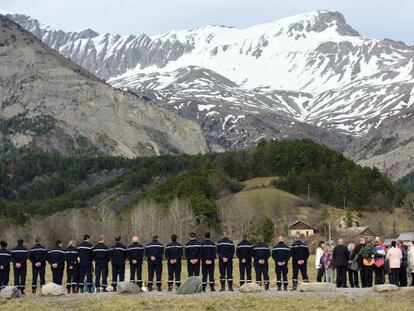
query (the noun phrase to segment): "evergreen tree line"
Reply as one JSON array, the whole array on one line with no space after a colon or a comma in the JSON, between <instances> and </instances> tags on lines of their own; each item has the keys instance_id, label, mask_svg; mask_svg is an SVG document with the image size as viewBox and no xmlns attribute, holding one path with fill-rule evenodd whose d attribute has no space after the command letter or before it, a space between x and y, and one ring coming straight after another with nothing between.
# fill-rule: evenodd
<instances>
[{"instance_id":1,"label":"evergreen tree line","mask_svg":"<svg viewBox=\"0 0 414 311\"><path fill-rule=\"evenodd\" d=\"M347 159L341 154L308 140L287 140L285 141L260 141L256 147L245 150L199 155L189 155L146 157L131 159L101 155L93 156L65 156L29 150L17 152L2 157L0 163L0 217L5 217L17 223L24 223L28 215L46 215L67 209L88 207L91 199L115 187L122 193L139 193L137 200L155 201L161 209L166 209L175 198L188 201L195 215L214 222L217 214L215 200L228 194L240 191L243 187L240 182L255 177L279 176L274 186L297 195L310 195L321 202L335 206L342 207L344 203L350 208L361 210L374 208L389 209L402 203L406 194L403 188L394 184L376 169L362 167ZM93 174L116 171L115 177L89 185L85 181Z\"/></svg>"}]
</instances>

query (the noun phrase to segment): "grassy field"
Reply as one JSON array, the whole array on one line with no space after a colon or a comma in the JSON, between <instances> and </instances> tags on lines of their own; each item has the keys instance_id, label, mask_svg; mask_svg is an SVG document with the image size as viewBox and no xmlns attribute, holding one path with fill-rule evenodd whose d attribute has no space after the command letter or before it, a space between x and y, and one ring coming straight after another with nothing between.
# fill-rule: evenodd
<instances>
[{"instance_id":1,"label":"grassy field","mask_svg":"<svg viewBox=\"0 0 414 311\"><path fill-rule=\"evenodd\" d=\"M150 294L144 295L109 295L105 296L87 295L79 295L54 298L27 298L11 301L0 301L0 310L5 311L31 311L40 310L44 311L61 310L96 310L101 311L106 310L110 311L121 310L166 310L170 311L187 310L207 310L211 311L220 310L308 310L362 310L366 311L389 310L407 311L412 309L413 298L412 300L413 291L401 291L388 294L366 296L358 299L342 296L323 297L317 294L310 296L299 293L294 296L275 296L267 297L262 294L252 294L224 297L208 297L201 295L179 296L173 295L162 297L151 297Z\"/></svg>"}]
</instances>

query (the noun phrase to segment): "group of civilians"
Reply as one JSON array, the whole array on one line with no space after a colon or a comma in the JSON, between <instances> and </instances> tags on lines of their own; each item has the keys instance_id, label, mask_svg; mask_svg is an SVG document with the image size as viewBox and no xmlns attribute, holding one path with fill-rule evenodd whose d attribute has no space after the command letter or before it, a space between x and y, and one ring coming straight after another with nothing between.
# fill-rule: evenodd
<instances>
[{"instance_id":1,"label":"group of civilians","mask_svg":"<svg viewBox=\"0 0 414 311\"><path fill-rule=\"evenodd\" d=\"M386 276L388 276L388 282L401 287L410 286L414 286L414 242L409 242L405 244L400 241L393 241L389 247L385 246L379 237L372 240L368 240L364 238L360 238L358 246L351 242L346 246L343 239L339 239L335 247L330 243L320 241L316 251L315 265L317 270L317 282L323 281L332 283L336 282L337 287L357 287L372 287L373 284L382 284L386 283Z\"/></svg>"}]
</instances>

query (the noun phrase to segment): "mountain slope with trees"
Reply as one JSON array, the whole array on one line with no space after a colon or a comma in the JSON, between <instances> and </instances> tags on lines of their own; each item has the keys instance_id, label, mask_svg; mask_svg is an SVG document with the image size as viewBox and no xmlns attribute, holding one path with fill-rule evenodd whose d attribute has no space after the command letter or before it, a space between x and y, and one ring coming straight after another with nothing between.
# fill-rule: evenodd
<instances>
[{"instance_id":1,"label":"mountain slope with trees","mask_svg":"<svg viewBox=\"0 0 414 311\"><path fill-rule=\"evenodd\" d=\"M47 215L68 209L100 206L104 203L115 211L120 211L139 202L148 201L157 203L161 210L167 210L173 200L179 199L188 203L195 216L201 216L209 222L215 222L217 215L216 200L232 193L237 193L243 189L242 181L256 177L279 176L273 185L294 194L307 196L309 189L312 199L326 204L342 207L344 197L348 207L358 210L382 209L387 210L402 203L405 195L404 191L374 169L362 167L345 158L341 154L308 140L261 142L255 147L247 150L201 155L191 155L148 157L132 159L106 156L68 157L57 154L46 154L38 151L28 150L1 158L0 166L0 214L14 222L23 223L31 215Z\"/></svg>"}]
</instances>

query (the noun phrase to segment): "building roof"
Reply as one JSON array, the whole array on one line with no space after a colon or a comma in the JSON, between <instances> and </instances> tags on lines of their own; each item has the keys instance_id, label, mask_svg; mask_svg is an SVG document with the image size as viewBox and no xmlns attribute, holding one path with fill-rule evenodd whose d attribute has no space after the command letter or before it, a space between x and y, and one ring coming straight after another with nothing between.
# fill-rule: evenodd
<instances>
[{"instance_id":1,"label":"building roof","mask_svg":"<svg viewBox=\"0 0 414 311\"><path fill-rule=\"evenodd\" d=\"M404 232L402 233L401 233L397 239L397 240L406 241L414 241L414 232Z\"/></svg>"},{"instance_id":2,"label":"building roof","mask_svg":"<svg viewBox=\"0 0 414 311\"><path fill-rule=\"evenodd\" d=\"M361 235L368 236L376 236L376 235L369 227L365 226L361 227L356 227L344 228L341 232L342 235L351 236L363 236Z\"/></svg>"},{"instance_id":3,"label":"building roof","mask_svg":"<svg viewBox=\"0 0 414 311\"><path fill-rule=\"evenodd\" d=\"M291 230L312 230L317 231L317 229L306 223L302 221L298 220L290 225L288 229Z\"/></svg>"}]
</instances>

